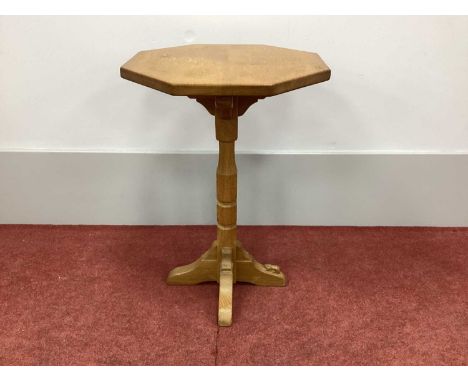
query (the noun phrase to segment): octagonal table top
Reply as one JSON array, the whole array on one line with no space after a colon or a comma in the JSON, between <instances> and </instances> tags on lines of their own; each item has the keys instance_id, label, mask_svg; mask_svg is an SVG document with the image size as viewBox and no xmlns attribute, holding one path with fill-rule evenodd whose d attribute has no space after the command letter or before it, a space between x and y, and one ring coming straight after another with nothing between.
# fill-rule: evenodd
<instances>
[{"instance_id":1,"label":"octagonal table top","mask_svg":"<svg viewBox=\"0 0 468 382\"><path fill-rule=\"evenodd\" d=\"M328 80L331 73L328 67L318 54L314 53L265 45L203 45L199 44L143 51L138 53L121 67L121 76L126 79L151 88L173 95L184 96L251 96L266 97L275 95Z\"/></svg>"}]
</instances>

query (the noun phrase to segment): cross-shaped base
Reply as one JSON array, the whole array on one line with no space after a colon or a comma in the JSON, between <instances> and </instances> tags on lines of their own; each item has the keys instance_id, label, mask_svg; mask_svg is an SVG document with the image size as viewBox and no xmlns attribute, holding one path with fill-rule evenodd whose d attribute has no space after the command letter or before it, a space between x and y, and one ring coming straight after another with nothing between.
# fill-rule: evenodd
<instances>
[{"instance_id":1,"label":"cross-shaped base","mask_svg":"<svg viewBox=\"0 0 468 382\"><path fill-rule=\"evenodd\" d=\"M229 326L232 322L232 294L233 284L237 282L245 282L260 286L285 286L286 282L286 278L277 265L263 264L258 262L244 249L239 241L237 241L234 253L230 248L226 247L220 250L218 246L218 242L215 240L210 248L202 256L192 263L174 268L169 274L166 282L171 285L192 285L212 281L216 281L220 284L219 297L218 324L221 326ZM222 256L217 256L220 251Z\"/></svg>"}]
</instances>

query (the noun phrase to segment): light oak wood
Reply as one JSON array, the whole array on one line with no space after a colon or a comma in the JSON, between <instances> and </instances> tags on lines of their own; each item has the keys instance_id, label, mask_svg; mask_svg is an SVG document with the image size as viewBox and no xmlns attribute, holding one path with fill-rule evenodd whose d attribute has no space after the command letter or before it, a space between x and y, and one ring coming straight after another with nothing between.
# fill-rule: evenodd
<instances>
[{"instance_id":1,"label":"light oak wood","mask_svg":"<svg viewBox=\"0 0 468 382\"><path fill-rule=\"evenodd\" d=\"M209 281L218 281L220 285L219 294L218 325L223 326L230 326L232 321L232 284L239 281L266 286L283 286L287 283L285 277L276 265L264 265L254 260L252 256L245 251L237 240L237 169L235 159L235 144L238 134L238 122L239 104L243 105L241 112L256 101L251 98L242 101L241 97L221 96L212 99L204 98L200 102L215 115L216 138L219 142L219 155L216 176L217 202L217 239L209 250L193 263L173 269L167 279L168 284L181 285L186 285Z\"/></svg>"},{"instance_id":2,"label":"light oak wood","mask_svg":"<svg viewBox=\"0 0 468 382\"><path fill-rule=\"evenodd\" d=\"M233 268L232 247L225 247L221 249L221 259L219 273L219 293L218 324L221 326L230 326L232 322L232 296L234 280L233 273Z\"/></svg>"},{"instance_id":3,"label":"light oak wood","mask_svg":"<svg viewBox=\"0 0 468 382\"><path fill-rule=\"evenodd\" d=\"M314 53L264 45L188 45L184 46L143 51L138 53L121 67L121 76L126 79L172 95L187 96L209 96L228 95L265 97L275 95L328 80L330 76L330 70L318 54Z\"/></svg>"},{"instance_id":4,"label":"light oak wood","mask_svg":"<svg viewBox=\"0 0 468 382\"><path fill-rule=\"evenodd\" d=\"M236 259L233 259L233 283L240 282L244 282L259 286L286 286L286 278L277 265L262 264L255 260L252 255L245 250L238 239L236 242ZM189 264L177 267L171 270L167 278L167 283L171 285L193 285L205 282L215 281L219 282L219 271L220 265L218 261L218 244L215 240L211 247L199 258L195 261Z\"/></svg>"},{"instance_id":5,"label":"light oak wood","mask_svg":"<svg viewBox=\"0 0 468 382\"><path fill-rule=\"evenodd\" d=\"M190 285L212 281L219 282L218 324L224 327L232 324L233 286L236 282L245 282L261 286L286 286L286 278L277 265L259 263L245 250L237 239L237 169L235 159L235 144L238 134L238 117L246 112L248 108L260 99L294 89L328 80L330 76L330 70L317 54L262 45L190 45L181 47L162 49L140 52L120 68L122 77L137 83L174 95L183 95L198 100L215 118L215 129L219 147L219 154L216 175L217 207L217 237L211 246L202 256L192 263L174 268L168 275L167 283L173 285Z\"/></svg>"}]
</instances>

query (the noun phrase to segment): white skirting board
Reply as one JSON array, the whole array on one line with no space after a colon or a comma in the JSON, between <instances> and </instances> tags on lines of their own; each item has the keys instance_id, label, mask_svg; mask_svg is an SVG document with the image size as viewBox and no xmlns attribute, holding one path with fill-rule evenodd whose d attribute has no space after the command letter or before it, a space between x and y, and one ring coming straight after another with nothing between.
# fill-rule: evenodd
<instances>
[{"instance_id":1,"label":"white skirting board","mask_svg":"<svg viewBox=\"0 0 468 382\"><path fill-rule=\"evenodd\" d=\"M238 224L243 225L319 225L360 226L468 226L468 155L416 154L239 154L237 158L238 173ZM61 152L0 152L0 224L98 224L121 225L163 225L214 224L216 219L215 204L215 175L217 155L193 153L171 154Z\"/></svg>"}]
</instances>

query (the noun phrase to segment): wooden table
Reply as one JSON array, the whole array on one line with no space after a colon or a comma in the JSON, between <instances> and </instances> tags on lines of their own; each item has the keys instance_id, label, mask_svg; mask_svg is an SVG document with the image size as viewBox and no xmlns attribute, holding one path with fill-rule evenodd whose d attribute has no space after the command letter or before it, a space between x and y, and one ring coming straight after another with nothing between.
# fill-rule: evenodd
<instances>
[{"instance_id":1,"label":"wooden table","mask_svg":"<svg viewBox=\"0 0 468 382\"><path fill-rule=\"evenodd\" d=\"M220 286L219 295L218 325L229 326L232 321L232 292L234 282L246 282L263 286L284 286L287 280L277 265L259 263L245 250L237 239L237 172L235 160L235 143L238 133L238 117L244 114L257 100L328 80L331 72L318 54L264 45L188 45L177 47L144 51L138 53L121 67L121 77L145 86L176 96L187 96L198 101L215 117L216 138L219 142L219 156L216 176L217 198L217 238L206 252L194 262L173 269L168 275L167 282L174 285L188 285L217 280Z\"/></svg>"}]
</instances>

